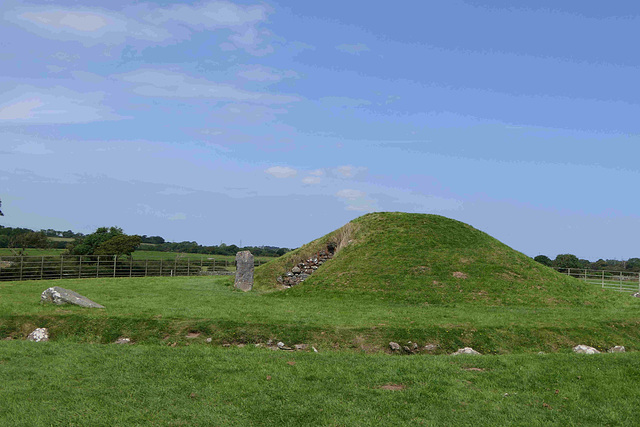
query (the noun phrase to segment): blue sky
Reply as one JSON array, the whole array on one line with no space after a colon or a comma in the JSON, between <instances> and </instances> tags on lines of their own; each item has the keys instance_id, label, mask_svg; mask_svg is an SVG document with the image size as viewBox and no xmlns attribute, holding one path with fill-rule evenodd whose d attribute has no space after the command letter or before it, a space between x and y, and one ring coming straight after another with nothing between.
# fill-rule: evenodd
<instances>
[{"instance_id":1,"label":"blue sky","mask_svg":"<svg viewBox=\"0 0 640 427\"><path fill-rule=\"evenodd\" d=\"M570 253L586 259L640 257L640 204L635 190L640 179L640 59L634 49L640 34L640 4L634 2L485 1L326 2L280 1L6 1L0 5L0 193L4 225L90 232L100 226L118 225L131 234L159 235L177 241L297 247L371 211L398 211L440 214L469 223L528 255Z\"/></svg>"}]
</instances>

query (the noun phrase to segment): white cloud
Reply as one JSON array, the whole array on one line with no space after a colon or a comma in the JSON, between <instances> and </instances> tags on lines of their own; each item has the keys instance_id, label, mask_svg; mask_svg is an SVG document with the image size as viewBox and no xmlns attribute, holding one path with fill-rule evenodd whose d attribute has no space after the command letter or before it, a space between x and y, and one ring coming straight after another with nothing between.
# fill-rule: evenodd
<instances>
[{"instance_id":1,"label":"white cloud","mask_svg":"<svg viewBox=\"0 0 640 427\"><path fill-rule=\"evenodd\" d=\"M35 123L84 123L103 120L110 120L120 118L101 103L104 93L100 92L90 92L80 93L60 86L44 89L25 85L21 85L10 91L0 95L0 122Z\"/></svg>"},{"instance_id":2,"label":"white cloud","mask_svg":"<svg viewBox=\"0 0 640 427\"><path fill-rule=\"evenodd\" d=\"M322 180L321 177L315 176L309 176L307 177L306 177L301 181L305 184L312 185L321 183Z\"/></svg>"},{"instance_id":3,"label":"white cloud","mask_svg":"<svg viewBox=\"0 0 640 427\"><path fill-rule=\"evenodd\" d=\"M251 65L246 67L237 73L239 76L251 81L257 81L266 82L264 81L276 82L286 78L297 78L298 74L293 71L282 71L271 68L258 65Z\"/></svg>"},{"instance_id":4,"label":"white cloud","mask_svg":"<svg viewBox=\"0 0 640 427\"><path fill-rule=\"evenodd\" d=\"M362 212L369 212L374 210L375 200L367 198L367 193L359 190L351 189L344 189L337 192L336 196L344 201L346 205L346 210Z\"/></svg>"},{"instance_id":5,"label":"white cloud","mask_svg":"<svg viewBox=\"0 0 640 427\"><path fill-rule=\"evenodd\" d=\"M323 171L325 170L319 169L311 171L308 173L313 176L320 177L324 176L325 172Z\"/></svg>"},{"instance_id":6,"label":"white cloud","mask_svg":"<svg viewBox=\"0 0 640 427\"><path fill-rule=\"evenodd\" d=\"M180 4L167 7L159 7L153 3L138 4L125 9L122 13L109 11L100 8L40 6L21 7L5 12L5 19L41 36L58 40L77 40L88 46L97 44L110 45L124 44L128 39L140 40L154 43L188 39L193 32L223 29L229 30L233 33L227 36L234 46L258 55L268 52L273 49L269 45L263 46L265 32L258 29L257 25L266 20L268 8L262 5L244 6L225 1L214 0L195 5Z\"/></svg>"},{"instance_id":7,"label":"white cloud","mask_svg":"<svg viewBox=\"0 0 640 427\"><path fill-rule=\"evenodd\" d=\"M203 79L194 78L185 74L167 71L160 71L149 69L142 69L133 72L114 76L124 81L137 84L132 90L136 93L143 96L187 98L210 98L229 101L247 102L257 104L284 104L298 101L300 98L290 95L285 95L246 91L229 85L216 83Z\"/></svg>"},{"instance_id":8,"label":"white cloud","mask_svg":"<svg viewBox=\"0 0 640 427\"><path fill-rule=\"evenodd\" d=\"M162 28L150 26L136 21L125 16L98 9L79 8L75 9L56 8L48 6L20 8L5 13L5 18L12 22L21 26L27 30L48 38L60 40L77 40L88 46L99 44L111 45L124 43L128 37L143 40L157 42L171 38L171 34Z\"/></svg>"},{"instance_id":9,"label":"white cloud","mask_svg":"<svg viewBox=\"0 0 640 427\"><path fill-rule=\"evenodd\" d=\"M38 155L44 155L49 154L54 152L48 149L43 143L35 142L27 142L14 148L14 152L25 154Z\"/></svg>"},{"instance_id":10,"label":"white cloud","mask_svg":"<svg viewBox=\"0 0 640 427\"><path fill-rule=\"evenodd\" d=\"M346 178L352 178L358 174L367 170L365 167L357 167L350 165L345 165L334 169L334 173L341 177Z\"/></svg>"},{"instance_id":11,"label":"white cloud","mask_svg":"<svg viewBox=\"0 0 640 427\"><path fill-rule=\"evenodd\" d=\"M298 172L294 169L289 167L276 166L265 169L265 173L269 174L277 178L288 178L295 177Z\"/></svg>"},{"instance_id":12,"label":"white cloud","mask_svg":"<svg viewBox=\"0 0 640 427\"><path fill-rule=\"evenodd\" d=\"M355 200L359 198L363 198L367 195L365 192L358 190L348 189L339 190L336 194L337 197L348 200Z\"/></svg>"},{"instance_id":13,"label":"white cloud","mask_svg":"<svg viewBox=\"0 0 640 427\"><path fill-rule=\"evenodd\" d=\"M356 44L343 44L336 46L336 49L346 53L358 55L362 52L370 51L371 49L366 45L362 43L358 43Z\"/></svg>"}]
</instances>

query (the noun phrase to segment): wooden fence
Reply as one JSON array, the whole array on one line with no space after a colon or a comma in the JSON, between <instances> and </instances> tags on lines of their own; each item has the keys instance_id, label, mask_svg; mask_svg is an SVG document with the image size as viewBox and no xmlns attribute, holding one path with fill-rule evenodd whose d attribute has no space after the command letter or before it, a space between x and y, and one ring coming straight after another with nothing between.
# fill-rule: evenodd
<instances>
[{"instance_id":1,"label":"wooden fence","mask_svg":"<svg viewBox=\"0 0 640 427\"><path fill-rule=\"evenodd\" d=\"M580 269L576 268L555 268L559 272L585 281L586 282L599 285L604 289L608 289L626 292L640 292L640 273L636 272L601 270Z\"/></svg>"},{"instance_id":2,"label":"wooden fence","mask_svg":"<svg viewBox=\"0 0 640 427\"><path fill-rule=\"evenodd\" d=\"M132 258L119 259L115 256L69 256L6 256L0 257L0 281L42 280L53 279L124 277L171 276L226 275L234 275L236 268L235 261L202 258L198 260L186 258L177 258L173 260L157 259L152 260L146 259L141 260ZM263 262L256 260L255 265L260 266Z\"/></svg>"}]
</instances>

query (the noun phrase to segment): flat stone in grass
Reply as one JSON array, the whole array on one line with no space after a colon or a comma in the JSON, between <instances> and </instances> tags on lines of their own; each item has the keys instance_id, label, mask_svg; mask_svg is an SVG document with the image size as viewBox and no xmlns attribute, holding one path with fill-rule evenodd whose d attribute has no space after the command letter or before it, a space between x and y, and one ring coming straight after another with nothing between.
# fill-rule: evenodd
<instances>
[{"instance_id":1,"label":"flat stone in grass","mask_svg":"<svg viewBox=\"0 0 640 427\"><path fill-rule=\"evenodd\" d=\"M254 256L248 251L242 251L237 253L236 257L237 269L234 287L244 291L250 291L253 285L254 267Z\"/></svg>"},{"instance_id":2,"label":"flat stone in grass","mask_svg":"<svg viewBox=\"0 0 640 427\"><path fill-rule=\"evenodd\" d=\"M105 308L105 307L73 291L56 286L44 290L41 295L41 302L49 302L58 305L70 304L92 308Z\"/></svg>"},{"instance_id":3,"label":"flat stone in grass","mask_svg":"<svg viewBox=\"0 0 640 427\"><path fill-rule=\"evenodd\" d=\"M614 346L608 350L608 353L622 353L626 352L626 350L624 346Z\"/></svg>"}]
</instances>

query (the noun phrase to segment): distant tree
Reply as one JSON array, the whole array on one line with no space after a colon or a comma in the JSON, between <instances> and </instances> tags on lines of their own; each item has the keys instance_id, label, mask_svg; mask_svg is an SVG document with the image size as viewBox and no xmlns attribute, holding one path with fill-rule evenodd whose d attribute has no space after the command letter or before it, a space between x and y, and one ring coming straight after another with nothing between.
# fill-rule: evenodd
<instances>
[{"instance_id":1,"label":"distant tree","mask_svg":"<svg viewBox=\"0 0 640 427\"><path fill-rule=\"evenodd\" d=\"M113 255L120 256L124 255L131 256L131 253L141 244L141 237L137 235L129 235L121 234L110 238L99 245L93 255Z\"/></svg>"},{"instance_id":2,"label":"distant tree","mask_svg":"<svg viewBox=\"0 0 640 427\"><path fill-rule=\"evenodd\" d=\"M626 265L626 269L630 271L640 271L640 258L631 258L627 260Z\"/></svg>"},{"instance_id":3,"label":"distant tree","mask_svg":"<svg viewBox=\"0 0 640 427\"><path fill-rule=\"evenodd\" d=\"M41 232L35 232L30 232L17 235L11 238L10 243L10 247L15 248L40 248L45 249L49 247L49 242L45 234Z\"/></svg>"},{"instance_id":4,"label":"distant tree","mask_svg":"<svg viewBox=\"0 0 640 427\"><path fill-rule=\"evenodd\" d=\"M69 244L67 247L67 253L73 255L93 255L101 244L114 237L119 236L124 234L121 228L117 227L101 227L94 232Z\"/></svg>"},{"instance_id":5,"label":"distant tree","mask_svg":"<svg viewBox=\"0 0 640 427\"><path fill-rule=\"evenodd\" d=\"M539 255L535 257L534 256L534 260L539 263L549 267L553 266L553 262L550 258L545 255Z\"/></svg>"},{"instance_id":6,"label":"distant tree","mask_svg":"<svg viewBox=\"0 0 640 427\"><path fill-rule=\"evenodd\" d=\"M553 266L559 268L582 268L582 264L576 256L572 254L559 254L553 262Z\"/></svg>"},{"instance_id":7,"label":"distant tree","mask_svg":"<svg viewBox=\"0 0 640 427\"><path fill-rule=\"evenodd\" d=\"M607 265L607 263L605 260L601 259L600 259L595 262L591 264L591 268L599 270L603 270L606 269Z\"/></svg>"}]
</instances>

